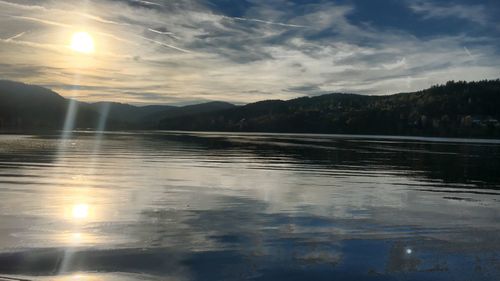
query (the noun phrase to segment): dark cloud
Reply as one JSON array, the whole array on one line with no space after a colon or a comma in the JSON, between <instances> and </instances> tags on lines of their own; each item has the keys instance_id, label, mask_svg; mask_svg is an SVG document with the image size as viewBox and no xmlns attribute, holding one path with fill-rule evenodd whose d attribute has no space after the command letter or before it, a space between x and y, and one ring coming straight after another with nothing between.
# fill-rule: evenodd
<instances>
[{"instance_id":1,"label":"dark cloud","mask_svg":"<svg viewBox=\"0 0 500 281\"><path fill-rule=\"evenodd\" d=\"M318 85L303 85L301 86L293 87L286 89L289 91L293 92L297 92L309 94L310 94L322 91Z\"/></svg>"}]
</instances>

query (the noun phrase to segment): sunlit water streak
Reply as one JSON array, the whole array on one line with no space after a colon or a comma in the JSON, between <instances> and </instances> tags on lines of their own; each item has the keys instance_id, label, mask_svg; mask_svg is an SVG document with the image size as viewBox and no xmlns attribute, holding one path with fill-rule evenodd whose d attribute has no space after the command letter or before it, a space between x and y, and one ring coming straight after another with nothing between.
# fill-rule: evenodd
<instances>
[{"instance_id":1,"label":"sunlit water streak","mask_svg":"<svg viewBox=\"0 0 500 281\"><path fill-rule=\"evenodd\" d=\"M156 133L108 133L80 132L70 137L73 144L59 150L57 136L0 136L0 261L0 274L37 275L42 280L71 280L77 276L86 280L234 280L244 279L275 280L281 279L330 280L332 275L344 280L495 280L499 275L499 235L500 147L496 142L466 143L455 140L423 140L314 136L204 134ZM52 277L58 271L62 276Z\"/></svg>"},{"instance_id":2,"label":"sunlit water streak","mask_svg":"<svg viewBox=\"0 0 500 281\"><path fill-rule=\"evenodd\" d=\"M59 141L57 152L56 161L64 163L65 156L68 146L75 146L77 143L72 138L76 123L76 118L78 114L78 102L73 97L69 102L66 116L61 137ZM99 117L92 150L90 155L89 162L86 164L87 170L85 174L90 175L94 175L95 166L98 156L102 137L106 124L110 107L108 103L103 103L98 111ZM67 248L64 252L58 272L58 274L62 274L66 272L68 267L72 262L73 248ZM84 203L76 203L73 208L73 219L86 219L88 214L88 210L85 214L80 211L79 216L74 211L79 210L88 209L88 205ZM73 232L70 236L70 240L72 240L77 247L80 244L82 236L80 232ZM57 170L52 173L58 176L65 175L64 171L57 171ZM80 177L82 175L66 174L66 176L69 176L73 179ZM53 184L53 183L58 181L57 177L49 179L49 183ZM78 83L79 75L76 74L75 79ZM73 91L74 96L77 90Z\"/></svg>"},{"instance_id":3,"label":"sunlit water streak","mask_svg":"<svg viewBox=\"0 0 500 281\"><path fill-rule=\"evenodd\" d=\"M100 106L98 113L99 113L99 118L96 131L94 133L93 147L88 159L89 162L86 164L87 170L84 174L92 177L95 174L96 164L98 160L103 134L106 128L106 124L108 117L110 106L107 102ZM72 218L76 221L89 219L89 208L92 208L85 201L85 199L81 198L79 203L75 203L72 208ZM60 275L66 273L72 262L73 252L73 248L67 248L63 255L58 274ZM70 234L69 238L73 243L76 248L85 240L81 237L84 237L77 228L73 233ZM72 135L64 135L69 129L73 130L73 128L66 128L65 124L65 130L61 139L61 145L64 146ZM77 179L83 177L80 175L70 175L72 179ZM59 146L59 153L63 147ZM57 156L64 158L62 154ZM60 171L55 174L61 175ZM71 110L71 105L68 111L69 113ZM74 122L74 120L70 120L69 123ZM56 179L52 179L52 184ZM70 143L74 144L76 143L72 142ZM88 234L87 239L88 241Z\"/></svg>"}]
</instances>

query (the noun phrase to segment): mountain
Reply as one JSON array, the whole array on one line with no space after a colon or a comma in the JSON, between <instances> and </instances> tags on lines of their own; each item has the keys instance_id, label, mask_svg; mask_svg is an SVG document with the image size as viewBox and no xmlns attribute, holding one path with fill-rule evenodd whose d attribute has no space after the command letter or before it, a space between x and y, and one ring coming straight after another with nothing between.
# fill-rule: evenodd
<instances>
[{"instance_id":1,"label":"mountain","mask_svg":"<svg viewBox=\"0 0 500 281\"><path fill-rule=\"evenodd\" d=\"M137 106L113 102L99 102L88 104L88 107L101 114L107 112L107 120L113 120L114 124L111 128L130 129L154 128L158 127L156 119L158 117L148 118L151 116L169 116L165 113L178 108L174 106L164 105Z\"/></svg>"},{"instance_id":2,"label":"mountain","mask_svg":"<svg viewBox=\"0 0 500 281\"><path fill-rule=\"evenodd\" d=\"M183 106L184 107L171 108L173 109L163 111L147 116L149 119L153 119L157 121L166 118L177 118L192 115L200 114L219 111L221 110L237 108L236 106L230 103L224 102L220 102L216 101L214 102L210 102L199 104Z\"/></svg>"},{"instance_id":3,"label":"mountain","mask_svg":"<svg viewBox=\"0 0 500 281\"><path fill-rule=\"evenodd\" d=\"M45 88L12 81L0 80L0 130L29 130L62 129L70 101L55 92ZM111 102L87 103L75 101L78 109L75 126L77 128L97 128L101 116L105 114L107 118L106 129L158 129L159 120L166 118L179 117L194 114L206 113L236 107L230 103L220 102L210 102L179 107L164 105L137 106Z\"/></svg>"},{"instance_id":4,"label":"mountain","mask_svg":"<svg viewBox=\"0 0 500 281\"><path fill-rule=\"evenodd\" d=\"M158 121L164 118L182 117L184 116L211 112L235 107L235 105L224 102L210 102L199 104L179 107L166 105L152 105L139 107L127 104L108 102L99 102L88 105L96 112L103 112L104 109L108 109L108 118L117 122L121 122L122 127L141 129L157 129L159 125Z\"/></svg>"},{"instance_id":5,"label":"mountain","mask_svg":"<svg viewBox=\"0 0 500 281\"><path fill-rule=\"evenodd\" d=\"M180 107L162 105L140 106L108 102L90 103L76 102L79 108L76 120L76 128L96 128L102 113L107 112L107 129L150 129L212 131L314 133L412 135L440 136L500 137L500 80L474 82L450 82L421 91L383 96L371 96L336 93L313 97L304 97L285 101L279 100L269 100L238 106L223 102L211 102ZM0 80L0 129L7 130L62 129L67 109L70 101L50 90L40 87L10 81Z\"/></svg>"},{"instance_id":6,"label":"mountain","mask_svg":"<svg viewBox=\"0 0 500 281\"><path fill-rule=\"evenodd\" d=\"M149 115L155 114L161 112L167 111L177 108L173 106L164 105L160 105L144 106L142 107L119 103L111 102L98 102L96 103L89 104L89 107L98 112L107 107L109 109L108 116L110 119L119 120L127 122L136 122Z\"/></svg>"},{"instance_id":7,"label":"mountain","mask_svg":"<svg viewBox=\"0 0 500 281\"><path fill-rule=\"evenodd\" d=\"M384 96L369 96L337 93L313 97L305 97L286 101L270 100L249 104L241 107L212 112L179 117L167 117L160 121L160 128L167 130L271 132L318 133L355 134L427 135L434 136L500 137L500 80L492 80L466 83L450 81L444 85L436 86L422 91Z\"/></svg>"},{"instance_id":8,"label":"mountain","mask_svg":"<svg viewBox=\"0 0 500 281\"><path fill-rule=\"evenodd\" d=\"M0 129L4 128L11 129L62 129L69 101L58 94L45 88L11 81L0 80ZM81 127L90 127L98 121L98 115L88 108L82 107L77 114L77 121L76 126Z\"/></svg>"}]
</instances>

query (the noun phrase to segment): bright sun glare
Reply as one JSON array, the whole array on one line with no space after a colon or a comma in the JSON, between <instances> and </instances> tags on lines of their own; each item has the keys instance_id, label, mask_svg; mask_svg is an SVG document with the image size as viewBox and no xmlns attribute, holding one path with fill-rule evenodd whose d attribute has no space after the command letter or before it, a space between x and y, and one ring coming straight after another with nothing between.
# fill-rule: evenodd
<instances>
[{"instance_id":1,"label":"bright sun glare","mask_svg":"<svg viewBox=\"0 0 500 281\"><path fill-rule=\"evenodd\" d=\"M88 54L92 53L95 51L94 42L93 37L92 39L91 35L86 32L77 32L73 34L71 41L71 49L77 52Z\"/></svg>"},{"instance_id":2,"label":"bright sun glare","mask_svg":"<svg viewBox=\"0 0 500 281\"><path fill-rule=\"evenodd\" d=\"M78 204L72 207L72 214L73 218L78 219L84 219L88 217L89 213L89 206L86 204Z\"/></svg>"}]
</instances>

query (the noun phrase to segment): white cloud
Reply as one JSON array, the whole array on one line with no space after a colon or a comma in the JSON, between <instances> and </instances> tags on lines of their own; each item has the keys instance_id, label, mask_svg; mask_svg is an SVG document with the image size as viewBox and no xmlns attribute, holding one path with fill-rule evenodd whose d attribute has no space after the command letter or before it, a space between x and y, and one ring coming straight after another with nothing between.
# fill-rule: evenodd
<instances>
[{"instance_id":1,"label":"white cloud","mask_svg":"<svg viewBox=\"0 0 500 281\"><path fill-rule=\"evenodd\" d=\"M403 58L399 60L394 63L384 64L382 64L383 68L387 70L392 70L401 68L405 68L407 67L406 58L403 57Z\"/></svg>"},{"instance_id":2,"label":"white cloud","mask_svg":"<svg viewBox=\"0 0 500 281\"><path fill-rule=\"evenodd\" d=\"M469 5L453 4L441 5L429 2L417 2L410 6L413 11L422 15L426 18L448 18L452 17L459 18L473 22L483 25L488 25L488 19L486 9L481 5Z\"/></svg>"},{"instance_id":3,"label":"white cloud","mask_svg":"<svg viewBox=\"0 0 500 281\"><path fill-rule=\"evenodd\" d=\"M70 1L45 1L43 5L6 4L0 0L0 5L8 17L1 18L0 43L0 62L0 75L5 78L52 86L65 95L74 95L66 85L80 85L79 98L86 100L109 100L137 103L163 103L196 100L223 100L242 103L266 99L287 99L303 95L342 91L370 94L383 94L420 89L451 79L455 80L493 78L500 60L494 45L489 38L471 38L463 36L445 36L423 39L404 32L386 33L368 25L360 26L351 23L347 17L356 10L354 6L325 3L283 8L278 5L291 5L284 1L263 2L250 9L241 17L229 17L198 1L163 1L157 5L134 1L134 6L125 1ZM97 54L87 59L80 58L65 49L72 32L84 28L95 37ZM473 49L473 62L464 46ZM423 13L428 6L420 4L418 13ZM12 65L22 65L27 67L17 68ZM301 12L291 13L294 9Z\"/></svg>"}]
</instances>

